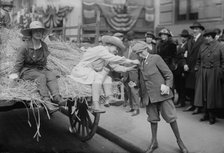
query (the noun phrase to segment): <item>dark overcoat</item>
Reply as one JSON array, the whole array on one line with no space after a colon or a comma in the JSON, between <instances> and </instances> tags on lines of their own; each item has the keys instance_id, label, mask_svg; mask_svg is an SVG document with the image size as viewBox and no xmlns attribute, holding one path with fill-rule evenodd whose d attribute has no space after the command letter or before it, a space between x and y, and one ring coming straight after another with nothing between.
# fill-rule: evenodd
<instances>
[{"instance_id":1,"label":"dark overcoat","mask_svg":"<svg viewBox=\"0 0 224 153\"><path fill-rule=\"evenodd\" d=\"M165 62L164 61L159 55L153 54L155 55L149 54L148 58L143 62L140 69L141 71L141 88L145 88L145 92L141 94L143 94L144 100L143 100L146 105L149 103L149 99L151 103L155 103L167 100L173 97L172 89L170 92L168 95L161 95L161 93L160 89L162 84L164 84L170 87L171 88L173 87L173 75L172 73Z\"/></svg>"},{"instance_id":2,"label":"dark overcoat","mask_svg":"<svg viewBox=\"0 0 224 153\"><path fill-rule=\"evenodd\" d=\"M206 101L206 105L208 109L220 108L224 108L223 95L223 85L222 80L224 69L224 46L219 43L220 42L214 41L213 42L208 44L208 43L204 44L200 47L199 54L197 61L196 68L195 66L196 74L196 82L194 106L203 106L203 102Z\"/></svg>"},{"instance_id":3,"label":"dark overcoat","mask_svg":"<svg viewBox=\"0 0 224 153\"><path fill-rule=\"evenodd\" d=\"M176 69L175 56L176 58L177 49L176 44L171 40L167 40L169 41L160 41L157 46L157 54L159 54L168 66L169 67L171 71L174 71Z\"/></svg>"},{"instance_id":4,"label":"dark overcoat","mask_svg":"<svg viewBox=\"0 0 224 153\"><path fill-rule=\"evenodd\" d=\"M186 61L187 61L187 64L189 68L189 70L186 76L186 83L185 87L189 89L193 89L195 88L195 84L196 80L195 73L194 69L196 64L197 59L200 46L205 42L205 40L203 36L202 37L202 33L199 38L198 38L196 42L195 43L194 38L191 38L188 42L187 48L188 54Z\"/></svg>"}]
</instances>

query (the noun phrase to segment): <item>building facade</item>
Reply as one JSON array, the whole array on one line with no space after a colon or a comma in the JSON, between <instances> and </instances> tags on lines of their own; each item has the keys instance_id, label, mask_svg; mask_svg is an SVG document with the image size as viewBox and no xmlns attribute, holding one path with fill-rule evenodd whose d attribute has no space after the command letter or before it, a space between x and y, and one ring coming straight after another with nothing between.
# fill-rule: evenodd
<instances>
[{"instance_id":1,"label":"building facade","mask_svg":"<svg viewBox=\"0 0 224 153\"><path fill-rule=\"evenodd\" d=\"M174 36L177 36L182 30L183 29L189 29L189 27L194 21L198 21L199 22L206 28L220 28L222 31L224 28L224 0L155 0L156 17L155 28L157 32L163 27L165 27L171 30Z\"/></svg>"}]
</instances>

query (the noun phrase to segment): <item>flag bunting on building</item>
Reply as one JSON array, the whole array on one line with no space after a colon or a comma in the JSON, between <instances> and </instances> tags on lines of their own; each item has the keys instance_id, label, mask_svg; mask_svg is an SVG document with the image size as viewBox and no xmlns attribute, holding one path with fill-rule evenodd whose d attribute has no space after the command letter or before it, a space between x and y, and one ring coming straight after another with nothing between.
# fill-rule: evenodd
<instances>
[{"instance_id":1,"label":"flag bunting on building","mask_svg":"<svg viewBox=\"0 0 224 153\"><path fill-rule=\"evenodd\" d=\"M114 29L118 31L129 31L135 24L143 8L142 6L131 6L115 5L103 4L99 4L99 8L100 7L105 18L108 24Z\"/></svg>"}]
</instances>

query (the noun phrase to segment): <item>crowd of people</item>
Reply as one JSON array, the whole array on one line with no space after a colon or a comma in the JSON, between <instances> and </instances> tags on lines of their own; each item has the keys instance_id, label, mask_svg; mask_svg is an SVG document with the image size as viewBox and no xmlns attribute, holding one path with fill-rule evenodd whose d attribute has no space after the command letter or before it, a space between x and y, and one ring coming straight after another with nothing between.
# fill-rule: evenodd
<instances>
[{"instance_id":1,"label":"crowd of people","mask_svg":"<svg viewBox=\"0 0 224 153\"><path fill-rule=\"evenodd\" d=\"M173 84L170 91L174 94L173 99L175 102L175 107L179 108L183 107L185 112L192 111L193 115L201 113L205 113L204 114L200 121L209 121L210 125L216 123L216 112L224 108L223 95L223 71L224 61L223 57L224 53L223 37L221 29L204 29L206 28L197 21L190 26L191 32L186 29L183 29L179 36L174 38L171 31L169 29L165 28L159 31L157 38L152 31L145 33L144 41L147 45L149 54L156 54L160 56L166 64L173 75ZM133 112L132 116L138 115L140 106L146 106L144 100L144 90L141 86L145 81L141 73L139 68L123 74L121 78L125 86L125 101L124 106L129 104L131 109L126 112ZM131 31L124 35L120 33L116 33L113 35L122 39L126 47L122 55L130 59L140 59L134 51L133 53L133 46L140 40L135 38L135 33ZM153 97L152 95L150 98L151 102ZM186 105L188 101L190 105Z\"/></svg>"},{"instance_id":2,"label":"crowd of people","mask_svg":"<svg viewBox=\"0 0 224 153\"><path fill-rule=\"evenodd\" d=\"M80 62L73 69L69 77L78 82L92 86L92 98L93 102L91 108L92 112L102 113L106 111L100 105L99 100L102 86L105 93L106 99L104 106L108 107L117 101L113 99L112 88L112 79L118 78L123 82L125 89L125 98L123 106L129 105L130 109L126 112L131 112L133 117L139 114L141 106L145 106L149 121L151 125L152 139L149 147L146 153L151 153L158 147L157 136L158 123L160 120L160 113L166 122L169 123L173 131L180 149L184 153L189 153L180 136L176 119L176 108L184 107L187 105L186 101L190 101L190 105L183 110L186 111L193 111L193 114L205 113L199 121L207 121L211 124L216 123L216 110L224 108L223 95L223 89L224 51L224 47L220 29L206 29L200 23L196 22L189 27L192 31L192 35L184 28L179 36L180 43L174 39L170 29L164 28L159 32L157 38L152 31L146 33L143 41L135 38L135 33L131 30L125 35L121 33L116 33L112 36L106 35L102 36L102 44L95 47L92 47L86 50ZM58 106L64 106L65 103L59 92L56 76L46 68L47 57L50 53L46 45L42 40L43 36L47 31L41 22L37 21L33 21L28 28L21 31L24 36L29 36L30 40L25 42L21 47L17 58L13 73L8 76L12 79L21 78L27 80L33 80L37 82L39 92L51 114L58 110ZM119 72L115 75L112 71Z\"/></svg>"}]
</instances>

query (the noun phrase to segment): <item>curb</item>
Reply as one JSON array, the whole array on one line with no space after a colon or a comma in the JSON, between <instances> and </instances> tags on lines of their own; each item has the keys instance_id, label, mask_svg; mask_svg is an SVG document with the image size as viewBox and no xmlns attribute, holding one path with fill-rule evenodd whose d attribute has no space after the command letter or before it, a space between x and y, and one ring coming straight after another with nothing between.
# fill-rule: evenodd
<instances>
[{"instance_id":1,"label":"curb","mask_svg":"<svg viewBox=\"0 0 224 153\"><path fill-rule=\"evenodd\" d=\"M131 143L118 136L107 130L99 126L98 127L96 132L100 135L114 143L123 148L131 153L144 153L145 151L143 150Z\"/></svg>"}]
</instances>

